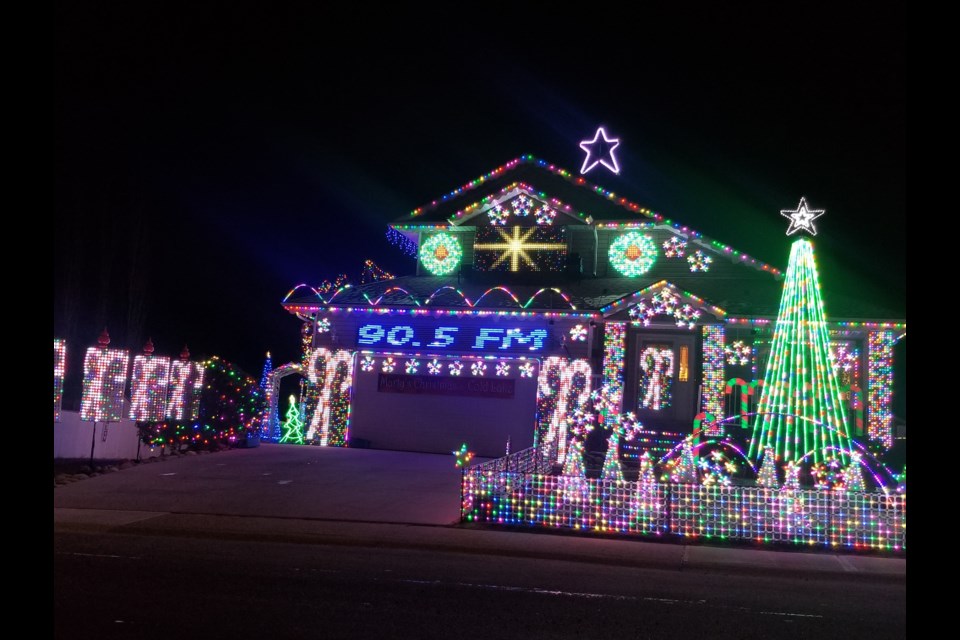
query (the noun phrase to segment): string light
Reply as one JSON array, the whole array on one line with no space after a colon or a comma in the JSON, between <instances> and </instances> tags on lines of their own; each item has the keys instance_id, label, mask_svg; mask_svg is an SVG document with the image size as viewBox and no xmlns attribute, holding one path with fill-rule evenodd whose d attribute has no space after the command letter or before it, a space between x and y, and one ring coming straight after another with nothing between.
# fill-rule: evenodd
<instances>
[{"instance_id":1,"label":"string light","mask_svg":"<svg viewBox=\"0 0 960 640\"><path fill-rule=\"evenodd\" d=\"M303 423L297 408L299 404L294 395L289 395L289 406L282 427L284 432L278 443L304 444Z\"/></svg>"},{"instance_id":2,"label":"string light","mask_svg":"<svg viewBox=\"0 0 960 640\"><path fill-rule=\"evenodd\" d=\"M868 412L868 437L888 449L893 446L893 436L891 403L893 391L893 346L896 341L892 331L871 331L868 335L868 382L867 386Z\"/></svg>"},{"instance_id":3,"label":"string light","mask_svg":"<svg viewBox=\"0 0 960 640\"><path fill-rule=\"evenodd\" d=\"M588 332L587 328L583 324L578 324L569 329L569 334L572 341L577 342L585 342Z\"/></svg>"},{"instance_id":4,"label":"string light","mask_svg":"<svg viewBox=\"0 0 960 640\"><path fill-rule=\"evenodd\" d=\"M671 406L671 395L674 367L674 353L672 349L658 346L649 346L642 353L640 357L641 377L641 386L643 390L643 395L640 400L642 408L656 411L660 411Z\"/></svg>"},{"instance_id":5,"label":"string light","mask_svg":"<svg viewBox=\"0 0 960 640\"><path fill-rule=\"evenodd\" d=\"M725 333L723 325L707 325L702 328L703 341L702 352L702 372L703 380L702 403L701 407L704 412L719 416L723 416L724 368L724 353Z\"/></svg>"},{"instance_id":6,"label":"string light","mask_svg":"<svg viewBox=\"0 0 960 640\"><path fill-rule=\"evenodd\" d=\"M134 359L131 381L131 403L129 416L133 421L151 422L164 420L166 412L166 404L169 387L169 375L171 359L165 356L156 356L148 354L139 354Z\"/></svg>"},{"instance_id":7,"label":"string light","mask_svg":"<svg viewBox=\"0 0 960 640\"><path fill-rule=\"evenodd\" d=\"M847 422L845 406L840 397L840 391L829 356L829 340L812 245L802 237L793 243L770 353L763 379L763 391L760 396L750 449L751 458L768 446L772 446L778 459L789 461L797 459L812 451L815 462L822 461L826 447L839 448L841 459L845 459L850 449L850 440L844 429Z\"/></svg>"},{"instance_id":8,"label":"string light","mask_svg":"<svg viewBox=\"0 0 960 640\"><path fill-rule=\"evenodd\" d=\"M747 345L743 340L737 340L732 343L725 346L724 350L727 364L734 366L738 365L743 366L749 365L752 359L753 353L753 349L751 345Z\"/></svg>"},{"instance_id":9,"label":"string light","mask_svg":"<svg viewBox=\"0 0 960 640\"><path fill-rule=\"evenodd\" d=\"M620 413L624 376L625 349L626 337L626 323L606 322L604 329L604 348L602 385L607 391L607 397L615 399L611 414L605 417L608 424L614 414Z\"/></svg>"},{"instance_id":10,"label":"string light","mask_svg":"<svg viewBox=\"0 0 960 640\"><path fill-rule=\"evenodd\" d=\"M54 359L53 381L54 389L54 396L53 400L54 410L54 422L59 422L61 418L62 401L63 391L63 382L65 374L66 362L66 341L61 339L53 339Z\"/></svg>"},{"instance_id":11,"label":"string light","mask_svg":"<svg viewBox=\"0 0 960 640\"><path fill-rule=\"evenodd\" d=\"M109 349L102 342L103 346L91 347L86 352L84 362L84 374L80 416L81 421L108 422L119 422L123 417L123 396L126 384L129 361L129 354L127 350ZM105 341L109 344L109 336Z\"/></svg>"}]
</instances>

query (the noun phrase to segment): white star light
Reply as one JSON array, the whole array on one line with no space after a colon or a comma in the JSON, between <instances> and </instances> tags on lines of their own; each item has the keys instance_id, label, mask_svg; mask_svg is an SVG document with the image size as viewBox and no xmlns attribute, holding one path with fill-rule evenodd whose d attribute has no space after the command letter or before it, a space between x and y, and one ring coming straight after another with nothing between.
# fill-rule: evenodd
<instances>
[{"instance_id":1,"label":"white star light","mask_svg":"<svg viewBox=\"0 0 960 640\"><path fill-rule=\"evenodd\" d=\"M585 174L591 170L598 164L604 166L615 174L619 174L619 168L614 155L614 151L620 143L619 139L608 138L603 127L599 127L593 139L594 140L584 140L579 145L587 154L581 169L581 174Z\"/></svg>"},{"instance_id":2,"label":"white star light","mask_svg":"<svg viewBox=\"0 0 960 640\"><path fill-rule=\"evenodd\" d=\"M824 214L826 210L809 210L805 197L801 197L800 202L796 210L780 210L781 215L790 219L791 223L786 233L789 236L799 230L804 230L815 236L817 232L813 224L813 221Z\"/></svg>"}]
</instances>

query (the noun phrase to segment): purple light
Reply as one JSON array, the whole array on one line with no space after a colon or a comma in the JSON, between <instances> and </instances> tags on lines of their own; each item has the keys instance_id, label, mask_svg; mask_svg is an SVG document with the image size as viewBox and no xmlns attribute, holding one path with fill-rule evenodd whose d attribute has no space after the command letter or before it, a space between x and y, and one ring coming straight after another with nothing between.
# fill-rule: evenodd
<instances>
[{"instance_id":1,"label":"purple light","mask_svg":"<svg viewBox=\"0 0 960 640\"><path fill-rule=\"evenodd\" d=\"M599 127L593 139L581 141L579 145L587 154L581 169L581 174L586 174L598 164L604 166L615 174L619 174L619 168L614 155L614 150L618 147L620 143L619 139L608 138L606 133L603 127Z\"/></svg>"}]
</instances>

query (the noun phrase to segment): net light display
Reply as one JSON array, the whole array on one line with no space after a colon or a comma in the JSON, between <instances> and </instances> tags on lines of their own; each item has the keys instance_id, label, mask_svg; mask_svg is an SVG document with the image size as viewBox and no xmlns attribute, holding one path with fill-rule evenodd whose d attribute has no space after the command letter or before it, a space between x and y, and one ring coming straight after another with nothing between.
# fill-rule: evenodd
<instances>
[{"instance_id":1,"label":"net light display","mask_svg":"<svg viewBox=\"0 0 960 640\"><path fill-rule=\"evenodd\" d=\"M868 335L868 374L867 389L868 437L888 448L893 447L893 415L891 409L893 389L893 347L896 342L893 331L871 331Z\"/></svg>"},{"instance_id":2,"label":"net light display","mask_svg":"<svg viewBox=\"0 0 960 640\"><path fill-rule=\"evenodd\" d=\"M827 448L837 449L842 460L846 459L851 446L849 436L846 432L847 415L829 353L829 340L812 244L802 237L793 243L770 353L763 379L763 388L757 407L758 414L750 444L750 456L755 457L768 446L773 448L778 459L786 461L797 460L811 453L815 463L825 458Z\"/></svg>"},{"instance_id":3,"label":"net light display","mask_svg":"<svg viewBox=\"0 0 960 640\"><path fill-rule=\"evenodd\" d=\"M565 227L529 227L513 226L508 228L490 227L481 227L477 229L474 247L474 265L477 270L487 272L560 272L565 268L567 252Z\"/></svg>"},{"instance_id":4,"label":"net light display","mask_svg":"<svg viewBox=\"0 0 960 640\"><path fill-rule=\"evenodd\" d=\"M433 275L439 276L448 275L455 272L459 268L463 255L463 250L459 241L453 234L443 233L436 233L428 237L421 245L419 255L421 263L427 271Z\"/></svg>"},{"instance_id":5,"label":"net light display","mask_svg":"<svg viewBox=\"0 0 960 640\"><path fill-rule=\"evenodd\" d=\"M702 352L702 373L703 387L701 408L703 412L718 416L723 416L724 388L725 328L720 325L707 325L702 328L703 341ZM714 424L705 430L705 435L711 436L722 434L722 425Z\"/></svg>"},{"instance_id":6,"label":"net light display","mask_svg":"<svg viewBox=\"0 0 960 640\"><path fill-rule=\"evenodd\" d=\"M332 351L323 347L317 347L312 352L305 368L308 387L317 399L310 418L306 439L316 441L321 446L345 446L349 440L350 402L352 387L354 352L347 350ZM381 363L381 370L385 373L389 373L401 366L397 359L391 357ZM362 360L361 369L375 366L372 360Z\"/></svg>"},{"instance_id":7,"label":"net light display","mask_svg":"<svg viewBox=\"0 0 960 640\"><path fill-rule=\"evenodd\" d=\"M641 380L641 390L640 406L646 410L659 411L671 407L673 377L674 371L674 351L670 348L663 346L648 346L641 354L640 358Z\"/></svg>"},{"instance_id":8,"label":"net light display","mask_svg":"<svg viewBox=\"0 0 960 640\"><path fill-rule=\"evenodd\" d=\"M657 245L650 236L636 232L628 232L621 235L612 242L608 250L608 258L611 265L622 275L628 277L636 277L647 273L653 266L657 257Z\"/></svg>"},{"instance_id":9,"label":"net light display","mask_svg":"<svg viewBox=\"0 0 960 640\"><path fill-rule=\"evenodd\" d=\"M615 403L610 414L604 417L606 424L610 424L614 416L620 412L624 380L624 373L626 334L626 323L608 322L604 328L604 348L602 385L607 391L607 396L613 399Z\"/></svg>"},{"instance_id":10,"label":"net light display","mask_svg":"<svg viewBox=\"0 0 960 640\"><path fill-rule=\"evenodd\" d=\"M63 390L63 383L66 367L66 341L61 339L53 339L54 358L53 367L53 396L54 422L59 422L61 417Z\"/></svg>"},{"instance_id":11,"label":"net light display","mask_svg":"<svg viewBox=\"0 0 960 640\"><path fill-rule=\"evenodd\" d=\"M463 520L510 526L539 527L631 535L738 540L866 551L900 552L906 549L906 494L810 490L802 489L797 481L800 467L790 462L784 489L778 488L772 451L766 458L760 473L768 478L754 486L725 485L722 480L705 485L695 481L697 469L690 445L685 466L689 482L657 482L656 463L647 451L640 458L640 472L637 481L585 477L581 456L574 443L561 475L548 475L539 462L541 451L535 447L467 468L463 476ZM721 461L723 475L729 476L731 470ZM674 458L679 469L683 454ZM662 470L669 473L667 463Z\"/></svg>"},{"instance_id":12,"label":"net light display","mask_svg":"<svg viewBox=\"0 0 960 640\"><path fill-rule=\"evenodd\" d=\"M149 352L145 346L145 353L137 355L134 359L131 381L131 404L128 418L138 422L151 422L164 420L166 416L166 406L170 382L169 378L171 361L169 357L152 355L153 348L152 343L148 342Z\"/></svg>"},{"instance_id":13,"label":"net light display","mask_svg":"<svg viewBox=\"0 0 960 640\"><path fill-rule=\"evenodd\" d=\"M118 422L124 417L123 404L123 396L126 384L129 365L129 352L125 350L107 348L109 338L104 331L100 339L100 346L89 348L85 355L83 385L80 416L81 421L106 422Z\"/></svg>"},{"instance_id":14,"label":"net light display","mask_svg":"<svg viewBox=\"0 0 960 640\"><path fill-rule=\"evenodd\" d=\"M182 353L181 358L173 360L170 365L169 374L169 395L167 399L164 418L175 421L192 421L198 418L199 405L201 393L204 385L205 369L202 363L192 362L184 358ZM190 352L186 352L187 359Z\"/></svg>"}]
</instances>

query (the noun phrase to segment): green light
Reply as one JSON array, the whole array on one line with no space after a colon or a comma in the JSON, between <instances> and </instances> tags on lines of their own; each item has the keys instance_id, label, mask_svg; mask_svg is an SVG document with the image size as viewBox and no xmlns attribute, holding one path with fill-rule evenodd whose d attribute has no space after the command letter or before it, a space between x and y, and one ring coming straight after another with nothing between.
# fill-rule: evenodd
<instances>
[{"instance_id":1,"label":"green light","mask_svg":"<svg viewBox=\"0 0 960 640\"><path fill-rule=\"evenodd\" d=\"M427 238L420 248L420 260L423 265L431 274L439 276L451 274L456 271L460 263L463 253L459 240L451 234L443 233L437 233Z\"/></svg>"},{"instance_id":2,"label":"green light","mask_svg":"<svg viewBox=\"0 0 960 640\"><path fill-rule=\"evenodd\" d=\"M610 246L608 253L610 263L618 272L627 277L634 277L644 274L652 268L657 256L657 245L649 236L635 232L628 232L618 237Z\"/></svg>"}]
</instances>

